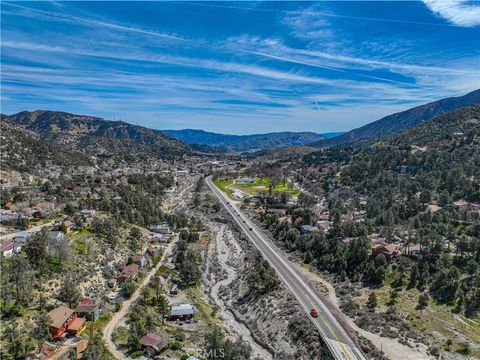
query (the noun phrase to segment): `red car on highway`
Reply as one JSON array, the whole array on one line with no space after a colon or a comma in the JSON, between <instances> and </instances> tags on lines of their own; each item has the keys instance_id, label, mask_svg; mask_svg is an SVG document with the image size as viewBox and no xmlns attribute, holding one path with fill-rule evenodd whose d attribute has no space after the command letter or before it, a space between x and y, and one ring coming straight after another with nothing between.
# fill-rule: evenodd
<instances>
[{"instance_id":1,"label":"red car on highway","mask_svg":"<svg viewBox=\"0 0 480 360\"><path fill-rule=\"evenodd\" d=\"M318 311L316 309L312 309L310 313L310 314L313 318L317 318L319 315Z\"/></svg>"}]
</instances>

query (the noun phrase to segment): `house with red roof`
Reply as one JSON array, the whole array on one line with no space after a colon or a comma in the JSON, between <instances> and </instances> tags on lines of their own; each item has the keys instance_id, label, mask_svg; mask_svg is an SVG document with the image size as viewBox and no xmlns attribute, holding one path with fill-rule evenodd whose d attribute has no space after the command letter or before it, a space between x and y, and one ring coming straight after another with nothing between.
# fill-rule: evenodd
<instances>
[{"instance_id":1,"label":"house with red roof","mask_svg":"<svg viewBox=\"0 0 480 360\"><path fill-rule=\"evenodd\" d=\"M131 280L135 279L138 274L139 270L139 265L132 263L133 264L126 265L116 279L120 282L122 282L129 279Z\"/></svg>"},{"instance_id":2,"label":"house with red roof","mask_svg":"<svg viewBox=\"0 0 480 360\"><path fill-rule=\"evenodd\" d=\"M53 339L57 339L63 336L67 332L75 336L79 335L83 331L85 327L85 319L77 317L73 310L65 306L60 306L47 313L51 320L49 327L50 333Z\"/></svg>"},{"instance_id":3,"label":"house with red roof","mask_svg":"<svg viewBox=\"0 0 480 360\"><path fill-rule=\"evenodd\" d=\"M0 251L4 257L10 257L20 252L22 247L22 245L16 242L8 241L6 241L0 244Z\"/></svg>"},{"instance_id":4,"label":"house with red roof","mask_svg":"<svg viewBox=\"0 0 480 360\"><path fill-rule=\"evenodd\" d=\"M163 334L148 333L147 335L143 336L140 340L140 344L144 351L151 356L155 356L160 354L167 350L169 346L169 342L167 336Z\"/></svg>"}]
</instances>

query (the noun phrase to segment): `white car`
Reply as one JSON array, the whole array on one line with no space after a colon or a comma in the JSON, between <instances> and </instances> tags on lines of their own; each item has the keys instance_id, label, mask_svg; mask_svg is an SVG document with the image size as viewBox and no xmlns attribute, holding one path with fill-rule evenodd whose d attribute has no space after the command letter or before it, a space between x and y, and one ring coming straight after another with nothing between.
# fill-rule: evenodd
<instances>
[{"instance_id":1,"label":"white car","mask_svg":"<svg viewBox=\"0 0 480 360\"><path fill-rule=\"evenodd\" d=\"M118 293L116 292L111 292L108 296L110 300L113 300L117 298L118 297Z\"/></svg>"}]
</instances>

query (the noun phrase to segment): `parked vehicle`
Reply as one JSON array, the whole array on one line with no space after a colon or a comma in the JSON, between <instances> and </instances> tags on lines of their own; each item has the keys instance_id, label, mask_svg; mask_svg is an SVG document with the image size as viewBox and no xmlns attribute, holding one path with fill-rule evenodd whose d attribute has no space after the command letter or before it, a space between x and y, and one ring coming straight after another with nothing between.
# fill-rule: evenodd
<instances>
[{"instance_id":1,"label":"parked vehicle","mask_svg":"<svg viewBox=\"0 0 480 360\"><path fill-rule=\"evenodd\" d=\"M319 315L318 311L316 309L312 309L310 313L310 314L313 318L317 318Z\"/></svg>"}]
</instances>

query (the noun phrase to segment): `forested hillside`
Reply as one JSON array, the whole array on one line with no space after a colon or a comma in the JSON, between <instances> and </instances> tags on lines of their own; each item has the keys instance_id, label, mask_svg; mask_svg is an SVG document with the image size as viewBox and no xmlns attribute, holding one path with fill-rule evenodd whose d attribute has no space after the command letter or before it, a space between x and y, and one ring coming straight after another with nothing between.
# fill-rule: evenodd
<instances>
[{"instance_id":1,"label":"forested hillside","mask_svg":"<svg viewBox=\"0 0 480 360\"><path fill-rule=\"evenodd\" d=\"M190 146L159 131L146 128L119 121L109 121L96 117L70 114L62 112L48 111L39 111L29 112L25 111L11 116L2 115L2 122L7 122L13 125L20 126L37 134L40 138L64 147L92 154L99 154L107 156L113 156L127 160L147 156L151 157L166 158L180 157L192 151Z\"/></svg>"},{"instance_id":2,"label":"forested hillside","mask_svg":"<svg viewBox=\"0 0 480 360\"><path fill-rule=\"evenodd\" d=\"M319 213L311 205L317 202L307 194L299 199L303 208L288 210L291 222L265 213L262 219L272 234L288 251L299 255L305 263L333 275L345 290L341 293L343 310L355 319L359 326L374 332L395 328L395 336L413 341L428 341L421 337L428 334L432 354L439 354L439 346L465 354L480 354L479 347L471 348L470 344L479 342L478 333L469 333L467 323L477 323L480 306L480 107L476 105L445 114L398 134L384 138L371 145L348 147L335 147L305 155L302 165L290 164L296 168L297 179L322 199ZM302 235L301 226L327 225L325 231L318 230ZM457 339L446 343L434 336L433 331ZM460 326L459 314L464 317L465 329L452 332L453 325ZM273 206L283 206L281 199L266 199ZM427 324L416 320L427 313L431 322Z\"/></svg>"},{"instance_id":3,"label":"forested hillside","mask_svg":"<svg viewBox=\"0 0 480 360\"><path fill-rule=\"evenodd\" d=\"M47 167L49 165L56 165L63 166L70 165L74 166L85 165L90 165L94 162L86 155L76 151L63 148L53 143L42 140L36 134L32 132L2 121L1 124L0 161L1 159L0 167L5 171L13 170L22 172L23 171L31 173L35 172L35 169Z\"/></svg>"},{"instance_id":4,"label":"forested hillside","mask_svg":"<svg viewBox=\"0 0 480 360\"><path fill-rule=\"evenodd\" d=\"M245 135L233 135L208 132L201 130L185 129L183 130L164 130L164 132L188 143L214 146L236 151L247 151L269 149L278 147L304 145L325 138L323 135L310 132L281 132L261 134Z\"/></svg>"},{"instance_id":5,"label":"forested hillside","mask_svg":"<svg viewBox=\"0 0 480 360\"><path fill-rule=\"evenodd\" d=\"M349 144L364 139L373 139L402 131L439 115L476 104L480 104L480 90L476 90L460 97L453 97L436 101L404 111L390 115L356 129L352 130L334 138L317 141L311 145L319 147L327 147L342 144Z\"/></svg>"}]
</instances>

